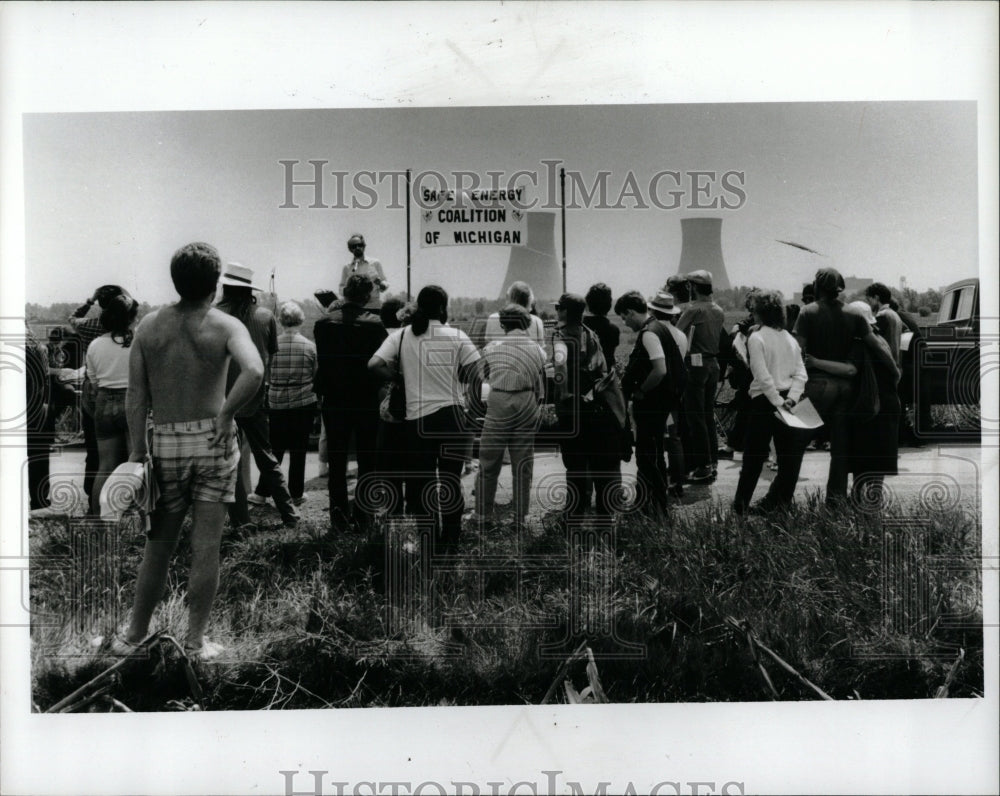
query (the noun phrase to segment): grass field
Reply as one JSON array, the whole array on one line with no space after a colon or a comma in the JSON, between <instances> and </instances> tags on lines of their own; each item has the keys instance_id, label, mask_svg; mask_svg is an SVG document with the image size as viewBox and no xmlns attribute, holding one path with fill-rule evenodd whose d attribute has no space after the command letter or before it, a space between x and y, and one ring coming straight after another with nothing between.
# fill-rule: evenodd
<instances>
[{"instance_id":1,"label":"grass field","mask_svg":"<svg viewBox=\"0 0 1000 796\"><path fill-rule=\"evenodd\" d=\"M348 534L333 540L320 538L328 526L319 506L295 532L278 527L224 543L221 583L210 634L228 648L222 662L187 667L171 643L153 643L150 657L129 661L101 684L108 688L82 710L215 710L437 705L537 704L543 701L669 702L840 699L880 699L982 696L983 664L979 518L956 508L935 512L902 508L890 515L830 514L814 494L787 516L739 519L714 504L698 506L661 527L626 516L609 539L576 535L540 516L523 539L502 528L482 539L467 533L460 559L431 563L415 526L378 527L374 535ZM92 639L125 622L143 535L135 525L97 535L110 550L103 560L75 555L81 543L63 522L31 520L32 693L36 709L46 710L115 663ZM181 639L186 622L184 595L188 557L183 541L153 626ZM114 560L121 576L104 580L85 571L83 598L96 609L80 618L79 568L93 568Z\"/></svg>"}]
</instances>

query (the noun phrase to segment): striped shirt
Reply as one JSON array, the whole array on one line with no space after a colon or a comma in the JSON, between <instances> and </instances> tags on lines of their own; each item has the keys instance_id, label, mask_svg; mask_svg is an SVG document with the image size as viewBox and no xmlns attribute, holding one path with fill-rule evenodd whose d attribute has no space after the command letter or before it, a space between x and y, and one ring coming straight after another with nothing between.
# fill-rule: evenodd
<instances>
[{"instance_id":1,"label":"striped shirt","mask_svg":"<svg viewBox=\"0 0 1000 796\"><path fill-rule=\"evenodd\" d=\"M522 330L511 330L503 339L490 342L483 350L483 355L488 367L488 379L491 390L514 392L533 390L539 390L546 356L543 348L533 340Z\"/></svg>"},{"instance_id":2,"label":"striped shirt","mask_svg":"<svg viewBox=\"0 0 1000 796\"><path fill-rule=\"evenodd\" d=\"M268 398L271 409L283 410L307 406L315 403L317 399L313 389L313 381L317 368L317 357L315 344L293 329L281 333L278 338L278 349L271 362Z\"/></svg>"}]
</instances>

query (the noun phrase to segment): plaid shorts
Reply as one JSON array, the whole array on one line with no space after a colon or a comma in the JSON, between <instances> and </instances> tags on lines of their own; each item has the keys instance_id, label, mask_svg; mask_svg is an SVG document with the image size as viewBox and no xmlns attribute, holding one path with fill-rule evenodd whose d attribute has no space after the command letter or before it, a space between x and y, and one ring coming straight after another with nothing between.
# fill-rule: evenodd
<instances>
[{"instance_id":1,"label":"plaid shorts","mask_svg":"<svg viewBox=\"0 0 1000 796\"><path fill-rule=\"evenodd\" d=\"M172 513L185 510L193 501L200 501L230 503L234 502L239 459L239 449L235 428L229 444L228 458L222 449L208 447L215 430L215 417L201 420L154 424L152 448L154 471L161 490L161 495L157 508Z\"/></svg>"}]
</instances>

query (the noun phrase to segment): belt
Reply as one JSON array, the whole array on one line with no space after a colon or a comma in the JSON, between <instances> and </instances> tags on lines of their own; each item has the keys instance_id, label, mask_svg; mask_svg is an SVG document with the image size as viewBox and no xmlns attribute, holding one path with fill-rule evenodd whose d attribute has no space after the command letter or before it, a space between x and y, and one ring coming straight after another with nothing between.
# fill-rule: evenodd
<instances>
[{"instance_id":1,"label":"belt","mask_svg":"<svg viewBox=\"0 0 1000 796\"><path fill-rule=\"evenodd\" d=\"M214 430L216 427L216 417L210 417L197 420L185 421L178 421L162 423L154 423L153 427L155 431L178 431L197 432Z\"/></svg>"},{"instance_id":2,"label":"belt","mask_svg":"<svg viewBox=\"0 0 1000 796\"><path fill-rule=\"evenodd\" d=\"M98 388L98 393L113 394L123 394L127 392L127 387L119 388L111 388L102 387Z\"/></svg>"},{"instance_id":3,"label":"belt","mask_svg":"<svg viewBox=\"0 0 1000 796\"><path fill-rule=\"evenodd\" d=\"M532 392L534 388L528 387L530 388L525 388L512 390L499 388L491 388L491 392L513 393Z\"/></svg>"}]
</instances>

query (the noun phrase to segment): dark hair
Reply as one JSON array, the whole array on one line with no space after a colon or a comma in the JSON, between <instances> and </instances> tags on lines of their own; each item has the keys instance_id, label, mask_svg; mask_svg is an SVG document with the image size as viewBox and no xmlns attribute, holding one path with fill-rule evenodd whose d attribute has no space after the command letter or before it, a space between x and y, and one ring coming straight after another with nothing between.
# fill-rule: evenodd
<instances>
[{"instance_id":1,"label":"dark hair","mask_svg":"<svg viewBox=\"0 0 1000 796\"><path fill-rule=\"evenodd\" d=\"M124 348L128 348L132 342L133 334L131 326L137 316L138 308L137 302L127 295L121 294L110 300L100 315L100 322L103 329L111 333L112 339Z\"/></svg>"},{"instance_id":2,"label":"dark hair","mask_svg":"<svg viewBox=\"0 0 1000 796\"><path fill-rule=\"evenodd\" d=\"M257 301L252 289L246 286L228 285L224 284L222 290L222 296L216 307L239 319L246 324Z\"/></svg>"},{"instance_id":3,"label":"dark hair","mask_svg":"<svg viewBox=\"0 0 1000 796\"><path fill-rule=\"evenodd\" d=\"M104 285L96 289L94 294L96 302L102 309L106 309L112 300L126 292L120 285Z\"/></svg>"},{"instance_id":4,"label":"dark hair","mask_svg":"<svg viewBox=\"0 0 1000 796\"><path fill-rule=\"evenodd\" d=\"M753 310L755 296L761 291L761 288L755 287L750 287L745 295L744 304L744 308L748 311L752 312Z\"/></svg>"},{"instance_id":5,"label":"dark hair","mask_svg":"<svg viewBox=\"0 0 1000 796\"><path fill-rule=\"evenodd\" d=\"M621 315L629 310L633 310L638 313L643 314L648 312L648 305L645 298L637 291L629 291L618 298L615 303L614 308L615 313Z\"/></svg>"},{"instance_id":6,"label":"dark hair","mask_svg":"<svg viewBox=\"0 0 1000 796\"><path fill-rule=\"evenodd\" d=\"M585 297L587 308L593 315L605 316L612 310L612 291L605 283L599 282L590 287Z\"/></svg>"},{"instance_id":7,"label":"dark hair","mask_svg":"<svg viewBox=\"0 0 1000 796\"><path fill-rule=\"evenodd\" d=\"M773 328L780 329L785 329L785 314L781 292L776 291L761 291L754 295L753 310L763 325Z\"/></svg>"},{"instance_id":8,"label":"dark hair","mask_svg":"<svg viewBox=\"0 0 1000 796\"><path fill-rule=\"evenodd\" d=\"M691 293L689 283L679 275L675 275L667 279L666 292L670 292L678 303L682 304L690 301Z\"/></svg>"},{"instance_id":9,"label":"dark hair","mask_svg":"<svg viewBox=\"0 0 1000 796\"><path fill-rule=\"evenodd\" d=\"M416 301L417 307L411 317L411 327L414 333L419 336L426 332L431 320L437 320L443 323L447 322L447 315L448 295L442 287L435 285L427 285L418 292Z\"/></svg>"},{"instance_id":10,"label":"dark hair","mask_svg":"<svg viewBox=\"0 0 1000 796\"><path fill-rule=\"evenodd\" d=\"M788 331L792 331L792 330L801 310L800 305L795 303L791 303L786 306L786 320L785 327Z\"/></svg>"},{"instance_id":11,"label":"dark hair","mask_svg":"<svg viewBox=\"0 0 1000 796\"><path fill-rule=\"evenodd\" d=\"M521 305L514 303L510 303L500 310L499 315L499 319L501 326L505 332L516 329L526 330L529 326L530 322L530 314Z\"/></svg>"},{"instance_id":12,"label":"dark hair","mask_svg":"<svg viewBox=\"0 0 1000 796\"><path fill-rule=\"evenodd\" d=\"M370 298L374 286L372 280L367 276L360 274L353 274L348 279L344 286L343 292L345 300L358 304L366 304Z\"/></svg>"},{"instance_id":13,"label":"dark hair","mask_svg":"<svg viewBox=\"0 0 1000 796\"><path fill-rule=\"evenodd\" d=\"M815 300L815 296L816 296L814 283L810 282L804 284L801 292L803 303L808 303Z\"/></svg>"},{"instance_id":14,"label":"dark hair","mask_svg":"<svg viewBox=\"0 0 1000 796\"><path fill-rule=\"evenodd\" d=\"M890 289L882 283L878 282L874 282L865 289L865 296L877 298L883 304L888 305L892 299L892 295Z\"/></svg>"},{"instance_id":15,"label":"dark hair","mask_svg":"<svg viewBox=\"0 0 1000 796\"><path fill-rule=\"evenodd\" d=\"M207 243L195 242L186 245L176 251L172 257L170 269L173 284L181 298L191 300L202 300L214 294L222 267L221 259L216 249Z\"/></svg>"},{"instance_id":16,"label":"dark hair","mask_svg":"<svg viewBox=\"0 0 1000 796\"><path fill-rule=\"evenodd\" d=\"M383 325L386 329L395 328L400 328L402 324L398 317L399 311L403 309L405 303L402 299L396 298L389 298L383 302L379 312Z\"/></svg>"}]
</instances>

